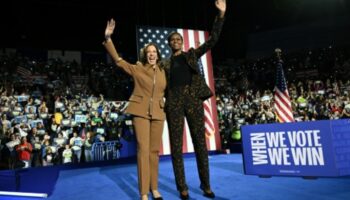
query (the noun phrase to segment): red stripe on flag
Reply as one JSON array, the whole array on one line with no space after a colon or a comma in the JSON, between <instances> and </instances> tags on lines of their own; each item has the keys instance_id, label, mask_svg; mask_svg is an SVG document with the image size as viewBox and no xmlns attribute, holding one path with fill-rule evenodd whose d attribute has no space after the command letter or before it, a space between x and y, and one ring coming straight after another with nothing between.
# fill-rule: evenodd
<instances>
[{"instance_id":1,"label":"red stripe on flag","mask_svg":"<svg viewBox=\"0 0 350 200\"><path fill-rule=\"evenodd\" d=\"M274 109L275 107L277 117L280 122L293 122L294 120L291 104L290 98L289 96L287 84L284 76L283 67L282 63L283 64L282 60L279 60L277 64L276 79L276 83L274 91Z\"/></svg>"},{"instance_id":2,"label":"red stripe on flag","mask_svg":"<svg viewBox=\"0 0 350 200\"><path fill-rule=\"evenodd\" d=\"M278 92L278 89L276 88L277 91L275 93L275 104L278 117L281 123L282 122L293 122L294 120L291 107L290 104L283 99L281 95L285 95ZM282 106L282 104L285 106L285 109ZM285 98L289 98L285 96ZM284 110L286 109L288 110Z\"/></svg>"},{"instance_id":3,"label":"red stripe on flag","mask_svg":"<svg viewBox=\"0 0 350 200\"><path fill-rule=\"evenodd\" d=\"M189 37L188 30L187 29L183 29L183 37L184 41L183 42L184 46L184 50L187 51L189 48Z\"/></svg>"},{"instance_id":4,"label":"red stripe on flag","mask_svg":"<svg viewBox=\"0 0 350 200\"><path fill-rule=\"evenodd\" d=\"M159 155L163 155L164 153L163 148L164 148L163 144L163 140L161 140L160 148L159 151Z\"/></svg>"},{"instance_id":5,"label":"red stripe on flag","mask_svg":"<svg viewBox=\"0 0 350 200\"><path fill-rule=\"evenodd\" d=\"M277 87L276 90L275 94L278 98L277 99L284 105L288 108L290 108L289 95L282 92L281 93ZM288 101L288 102L284 100L287 99Z\"/></svg>"},{"instance_id":6,"label":"red stripe on flag","mask_svg":"<svg viewBox=\"0 0 350 200\"><path fill-rule=\"evenodd\" d=\"M274 104L276 105L278 109L276 109L277 111L278 118L279 118L281 122L289 122L294 120L289 116L287 111L283 109L279 103Z\"/></svg>"},{"instance_id":7,"label":"red stripe on flag","mask_svg":"<svg viewBox=\"0 0 350 200\"><path fill-rule=\"evenodd\" d=\"M199 31L193 31L194 33L194 38L195 48L199 47L200 43L199 36Z\"/></svg>"},{"instance_id":8,"label":"red stripe on flag","mask_svg":"<svg viewBox=\"0 0 350 200\"><path fill-rule=\"evenodd\" d=\"M292 111L290 103L285 101L284 97L285 98L289 101L289 95L287 94L281 93L278 88L276 88L275 95L276 99L275 104L277 107L277 112L279 119L282 119L282 122L290 122L294 121L293 114L292 116ZM284 109L281 105L282 104L283 104L287 110Z\"/></svg>"},{"instance_id":9,"label":"red stripe on flag","mask_svg":"<svg viewBox=\"0 0 350 200\"><path fill-rule=\"evenodd\" d=\"M209 102L205 102L207 103L204 103L204 108L209 114L210 112L210 116L206 115L205 114L206 122L205 120L206 124L210 127L209 128L215 131L215 128L213 123L209 117L212 117L212 113L210 107Z\"/></svg>"},{"instance_id":10,"label":"red stripe on flag","mask_svg":"<svg viewBox=\"0 0 350 200\"><path fill-rule=\"evenodd\" d=\"M212 133L216 134L215 133L215 130L213 126L212 125L212 115L211 110L209 106L209 102L207 101L206 100L203 104L204 110L204 123L206 135L207 133L209 137L206 137L206 141L207 147L210 151L211 148L210 143L210 138Z\"/></svg>"}]
</instances>

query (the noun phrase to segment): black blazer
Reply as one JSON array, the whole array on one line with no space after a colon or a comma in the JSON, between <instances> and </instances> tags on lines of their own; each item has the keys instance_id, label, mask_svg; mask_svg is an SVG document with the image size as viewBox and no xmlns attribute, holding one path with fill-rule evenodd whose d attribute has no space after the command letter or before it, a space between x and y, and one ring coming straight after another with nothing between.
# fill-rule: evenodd
<instances>
[{"instance_id":1,"label":"black blazer","mask_svg":"<svg viewBox=\"0 0 350 200\"><path fill-rule=\"evenodd\" d=\"M213 93L208 86L205 81L204 77L202 77L199 71L198 59L215 45L218 40L223 26L224 18L216 17L211 32L209 39L204 43L195 49L191 48L186 52L182 52L184 55L187 63L191 68L193 70L191 86L190 87L190 91L194 96L199 98L203 100L203 101L213 96ZM166 76L168 83L167 85L169 86L170 76L171 76L170 71L171 62L172 58L168 59L165 59L161 64L164 68L166 72ZM167 89L165 95L167 97L169 87Z\"/></svg>"}]
</instances>

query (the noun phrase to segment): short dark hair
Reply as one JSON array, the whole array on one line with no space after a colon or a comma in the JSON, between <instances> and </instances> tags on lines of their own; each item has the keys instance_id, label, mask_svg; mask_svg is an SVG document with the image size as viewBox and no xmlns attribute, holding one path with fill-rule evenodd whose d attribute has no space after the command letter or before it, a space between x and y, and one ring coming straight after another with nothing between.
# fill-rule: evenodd
<instances>
[{"instance_id":1,"label":"short dark hair","mask_svg":"<svg viewBox=\"0 0 350 200\"><path fill-rule=\"evenodd\" d=\"M170 33L167 38L168 44L169 44L171 39L173 35L179 35L182 41L183 41L183 38L181 34L175 31L174 31Z\"/></svg>"}]
</instances>

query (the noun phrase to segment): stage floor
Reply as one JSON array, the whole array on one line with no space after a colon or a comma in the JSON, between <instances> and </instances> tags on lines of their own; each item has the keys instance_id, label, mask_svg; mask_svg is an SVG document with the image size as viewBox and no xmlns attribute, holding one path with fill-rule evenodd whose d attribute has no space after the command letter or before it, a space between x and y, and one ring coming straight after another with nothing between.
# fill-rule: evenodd
<instances>
[{"instance_id":1,"label":"stage floor","mask_svg":"<svg viewBox=\"0 0 350 200\"><path fill-rule=\"evenodd\" d=\"M211 155L210 160L211 184L217 200L227 200L231 199L244 200L308 200L312 199L323 200L342 200L349 199L350 195L350 177L332 178L321 178L309 180L298 177L282 177L260 178L256 176L244 175L243 171L242 154L222 154L220 155ZM136 169L136 163L130 164L123 164L111 166L98 167L69 170L62 170L60 173L52 194L46 199L51 200L82 200L138 199L138 193ZM170 159L162 159L160 163L159 173L159 189L164 199L179 199L174 180L171 161ZM196 162L194 157L186 157L185 164L186 176L191 199L206 199L202 195L199 185L200 184L196 168ZM39 199L37 198L28 198L20 197L0 196L1 200L20 200Z\"/></svg>"}]
</instances>

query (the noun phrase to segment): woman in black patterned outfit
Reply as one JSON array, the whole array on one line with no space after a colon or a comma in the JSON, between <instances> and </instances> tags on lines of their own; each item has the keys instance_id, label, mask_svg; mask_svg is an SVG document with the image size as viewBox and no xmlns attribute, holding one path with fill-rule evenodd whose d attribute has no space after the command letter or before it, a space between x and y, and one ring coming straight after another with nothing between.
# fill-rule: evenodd
<instances>
[{"instance_id":1,"label":"woman in black patterned outfit","mask_svg":"<svg viewBox=\"0 0 350 200\"><path fill-rule=\"evenodd\" d=\"M166 105L167 120L169 129L173 168L176 181L177 189L180 193L181 199L189 199L188 187L186 183L184 171L184 166L182 154L184 117L187 119L194 147L201 184L200 187L203 191L205 197L214 198L215 195L210 186L209 176L208 153L205 139L204 118L203 101L212 96L212 93L206 84L204 78L199 74L198 59L215 45L218 39L221 31L224 19L224 15L226 10L226 0L216 0L215 3L219 13L214 22L210 37L204 44L195 49L191 48L188 52L182 52L183 38L179 33L175 32L171 33L168 37L168 44L172 50L172 55L170 59L164 62L164 66L166 71L168 85Z\"/></svg>"}]
</instances>

